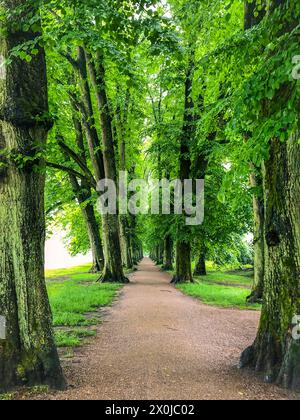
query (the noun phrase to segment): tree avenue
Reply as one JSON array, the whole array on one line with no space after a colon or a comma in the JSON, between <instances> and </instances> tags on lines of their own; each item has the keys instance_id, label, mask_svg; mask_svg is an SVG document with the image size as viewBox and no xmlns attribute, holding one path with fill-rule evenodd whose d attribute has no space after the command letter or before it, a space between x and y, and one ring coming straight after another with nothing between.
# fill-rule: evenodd
<instances>
[{"instance_id":1,"label":"tree avenue","mask_svg":"<svg viewBox=\"0 0 300 420\"><path fill-rule=\"evenodd\" d=\"M69 318L62 303L55 305L50 283L45 281L45 238L56 232L62 233L67 250L73 256L91 253L90 272L96 287L93 299L106 298L115 289L129 282L130 275L145 255L150 256L161 270L169 273L175 287L210 304L217 302L220 294L224 293L223 307L231 304L228 294L244 297L234 307L261 310L260 324L254 343L241 354L240 367L262 372L266 380L292 390L300 390L300 343L299 336L300 296L300 169L299 112L300 5L298 0L84 0L2 0L0 4L0 368L0 392L24 385L44 384L63 390L66 386L57 350L62 327L73 327L75 317L82 328L92 320L82 320L77 312ZM156 179L167 181L170 186L169 215L161 202L164 195L162 184L158 187L159 211L153 210L150 191L127 191L128 203L135 201L137 211L124 212L119 188L125 172L129 185L153 184ZM185 180L191 180L191 204L198 203L197 180L204 180L204 221L196 225L188 225L189 208L178 192L175 180L180 181L184 192ZM102 192L99 188L104 179L114 182L117 197L114 214L101 214L99 204ZM83 285L72 278L74 290ZM183 212L177 212L178 196Z\"/></svg>"}]
</instances>

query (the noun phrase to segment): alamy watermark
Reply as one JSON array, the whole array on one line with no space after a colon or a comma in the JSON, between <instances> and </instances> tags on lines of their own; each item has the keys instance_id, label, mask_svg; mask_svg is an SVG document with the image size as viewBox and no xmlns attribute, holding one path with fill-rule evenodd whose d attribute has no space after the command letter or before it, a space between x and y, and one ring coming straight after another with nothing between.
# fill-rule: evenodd
<instances>
[{"instance_id":1,"label":"alamy watermark","mask_svg":"<svg viewBox=\"0 0 300 420\"><path fill-rule=\"evenodd\" d=\"M300 340L300 315L296 315L293 317L292 324L292 336L295 341L296 341Z\"/></svg>"},{"instance_id":2,"label":"alamy watermark","mask_svg":"<svg viewBox=\"0 0 300 420\"><path fill-rule=\"evenodd\" d=\"M4 316L0 316L0 338L1 340L5 340L6 338L6 318Z\"/></svg>"},{"instance_id":3,"label":"alamy watermark","mask_svg":"<svg viewBox=\"0 0 300 420\"><path fill-rule=\"evenodd\" d=\"M300 55L293 56L292 63L295 64L295 65L293 69L292 74L293 79L298 80L300 79Z\"/></svg>"},{"instance_id":4,"label":"alamy watermark","mask_svg":"<svg viewBox=\"0 0 300 420\"><path fill-rule=\"evenodd\" d=\"M200 179L196 180L188 179L183 181L177 180L170 181L166 179L160 180L156 179L148 181L141 179L136 179L128 181L128 172L120 172L117 186L114 181L105 178L97 183L97 190L99 197L97 204L98 211L103 215L112 214L118 214L125 215L129 213L135 215L141 214L164 215L184 215L187 226L194 226L201 225L204 220L204 180Z\"/></svg>"},{"instance_id":5,"label":"alamy watermark","mask_svg":"<svg viewBox=\"0 0 300 420\"><path fill-rule=\"evenodd\" d=\"M5 80L6 78L6 66L5 59L3 55L0 55L0 80Z\"/></svg>"}]
</instances>

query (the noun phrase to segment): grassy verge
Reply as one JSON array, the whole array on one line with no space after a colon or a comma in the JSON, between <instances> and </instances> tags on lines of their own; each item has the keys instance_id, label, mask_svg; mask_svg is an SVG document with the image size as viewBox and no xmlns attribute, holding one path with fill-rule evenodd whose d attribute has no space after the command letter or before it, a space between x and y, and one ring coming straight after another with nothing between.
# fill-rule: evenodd
<instances>
[{"instance_id":1,"label":"grassy verge","mask_svg":"<svg viewBox=\"0 0 300 420\"><path fill-rule=\"evenodd\" d=\"M203 303L224 308L231 308L256 310L260 310L260 305L250 305L246 303L246 299L249 294L249 290L244 288L218 285L209 283L198 282L193 284L188 284L178 285L178 288L184 293L190 296L200 299Z\"/></svg>"},{"instance_id":2,"label":"grassy verge","mask_svg":"<svg viewBox=\"0 0 300 420\"><path fill-rule=\"evenodd\" d=\"M55 328L55 337L57 346L63 348L70 348L79 346L88 337L92 337L96 335L96 330L91 328L101 322L100 316L97 310L101 307L109 305L115 297L117 292L122 286L119 284L106 284L94 283L99 278L99 274L93 274L87 273L91 265L85 265L68 269L46 271L47 285L50 302L53 314L53 320Z\"/></svg>"},{"instance_id":3,"label":"grassy verge","mask_svg":"<svg viewBox=\"0 0 300 420\"><path fill-rule=\"evenodd\" d=\"M214 283L227 286L239 286L250 289L252 287L253 281L252 273L245 272L244 275L242 272L236 273L224 272L217 271L213 272L209 272L206 276L200 276L195 278L203 282L210 283Z\"/></svg>"},{"instance_id":4,"label":"grassy verge","mask_svg":"<svg viewBox=\"0 0 300 420\"><path fill-rule=\"evenodd\" d=\"M253 281L253 272L249 271L234 271L230 272L226 271L218 271L210 270L207 276L203 276L195 277L195 284L188 284L178 285L178 288L184 293L200 300L204 303L210 305L225 308L234 308L244 310L261 310L261 305L247 304L245 299L249 296Z\"/></svg>"}]
</instances>

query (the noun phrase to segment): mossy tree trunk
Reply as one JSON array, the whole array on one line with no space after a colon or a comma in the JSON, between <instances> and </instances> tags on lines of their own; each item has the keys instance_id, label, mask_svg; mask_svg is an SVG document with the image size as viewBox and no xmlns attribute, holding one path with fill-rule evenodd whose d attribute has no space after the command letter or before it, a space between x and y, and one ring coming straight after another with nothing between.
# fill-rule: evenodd
<instances>
[{"instance_id":1,"label":"mossy tree trunk","mask_svg":"<svg viewBox=\"0 0 300 420\"><path fill-rule=\"evenodd\" d=\"M3 391L22 384L31 385L46 384L54 388L65 388L65 383L53 337L52 318L44 276L44 253L45 231L44 206L44 173L40 170L44 163L36 155L46 144L47 133L51 123L47 121L48 101L45 56L42 48L38 47L38 54L33 57L31 62L26 62L16 58L7 66L0 79L0 148L10 154L7 159L7 165L1 168L0 179L0 314L6 318L7 327L6 338L0 341L0 390ZM24 13L21 18L0 22L6 34L0 40L0 55L7 59L10 49L24 42L34 41L38 34L29 31L23 32L21 25L28 15ZM36 9L30 8L25 0L2 1L3 12L14 12L18 7L26 5L28 12L38 13ZM10 158L15 154L33 158L22 166L16 166ZM38 118L43 115L44 119Z\"/></svg>"},{"instance_id":2,"label":"mossy tree trunk","mask_svg":"<svg viewBox=\"0 0 300 420\"><path fill-rule=\"evenodd\" d=\"M264 188L265 223L264 228L265 250L265 266L264 301L259 329L256 340L252 346L244 351L241 357L241 367L251 367L264 373L267 382L275 382L287 388L300 390L300 341L293 332L298 332L295 317L300 315L300 227L300 159L299 130L288 137L288 141L283 142L276 138L270 142L269 158L264 164L263 174ZM269 12L270 16L279 6L286 7L285 13L278 14L282 19L282 24L278 31L278 37L285 31L289 31L299 23L294 18L294 13L288 0L276 0L269 3ZM265 112L271 113L280 107L281 101L285 101L285 95L292 86L286 84L279 89L275 98L265 105Z\"/></svg>"},{"instance_id":3,"label":"mossy tree trunk","mask_svg":"<svg viewBox=\"0 0 300 420\"><path fill-rule=\"evenodd\" d=\"M272 141L269 160L265 163L264 176L265 198L265 246L266 268L264 292L264 302L258 335L253 346L244 352L241 359L241 367L250 366L259 371L265 372L266 380L270 382L276 382L288 388L300 389L300 341L294 340L292 336L292 321L294 316L300 314L300 201L300 147L298 143L299 133L292 135L287 143L283 143L276 139Z\"/></svg>"}]
</instances>

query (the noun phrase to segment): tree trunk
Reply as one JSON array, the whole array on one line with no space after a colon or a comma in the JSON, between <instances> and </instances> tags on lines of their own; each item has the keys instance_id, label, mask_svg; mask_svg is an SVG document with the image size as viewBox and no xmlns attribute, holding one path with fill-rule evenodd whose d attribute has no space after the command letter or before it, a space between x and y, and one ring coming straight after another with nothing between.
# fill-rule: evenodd
<instances>
[{"instance_id":1,"label":"tree trunk","mask_svg":"<svg viewBox=\"0 0 300 420\"><path fill-rule=\"evenodd\" d=\"M255 343L241 355L241 367L249 366L265 373L267 382L275 382L289 388L300 389L300 341L292 338L293 317L300 314L300 210L300 147L298 143L299 132L291 137L287 143L283 143L276 139L272 141L269 160L265 163L264 174L265 204L265 246L266 268L264 299L264 303L259 330Z\"/></svg>"},{"instance_id":2,"label":"tree trunk","mask_svg":"<svg viewBox=\"0 0 300 420\"><path fill-rule=\"evenodd\" d=\"M118 109L116 113L116 117L117 135L119 146L119 159L120 171L126 172L126 143L125 139L126 129L127 116L129 104L130 96L129 91L127 91L126 95L123 119L122 114L120 107ZM128 269L133 269L133 263L131 247L131 243L132 239L131 237L130 220L128 215L119 215L120 233L120 240L122 256L123 265Z\"/></svg>"},{"instance_id":3,"label":"tree trunk","mask_svg":"<svg viewBox=\"0 0 300 420\"><path fill-rule=\"evenodd\" d=\"M178 241L176 247L176 276L172 279L172 283L176 284L179 283L183 283L194 282L192 274L191 261L191 246L189 243Z\"/></svg>"},{"instance_id":4,"label":"tree trunk","mask_svg":"<svg viewBox=\"0 0 300 420\"><path fill-rule=\"evenodd\" d=\"M164 243L164 254L163 269L167 271L169 271L173 270L173 241L171 236L169 235L168 234L165 238Z\"/></svg>"},{"instance_id":5,"label":"tree trunk","mask_svg":"<svg viewBox=\"0 0 300 420\"><path fill-rule=\"evenodd\" d=\"M194 104L191 96L194 70L195 64L195 52L192 51L186 76L185 87L185 105L183 129L181 138L180 157L180 178L183 183L185 180L190 178L191 167L190 150L190 144L195 132L195 123L193 114ZM186 236L186 230L188 227L179 227L178 232L179 238L176 245L176 274L171 283L193 282L191 263L191 245L179 237Z\"/></svg>"},{"instance_id":6,"label":"tree trunk","mask_svg":"<svg viewBox=\"0 0 300 420\"><path fill-rule=\"evenodd\" d=\"M93 259L93 265L90 271L92 273L101 273L104 268L104 255L102 243L98 223L96 219L94 207L92 204L84 205L83 212L86 221L91 248Z\"/></svg>"},{"instance_id":7,"label":"tree trunk","mask_svg":"<svg viewBox=\"0 0 300 420\"><path fill-rule=\"evenodd\" d=\"M65 388L65 383L53 337L51 310L48 299L44 274L44 253L45 231L44 206L44 189L45 177L42 171L35 170L44 166L39 158L34 159L35 155L45 146L48 130L52 123L36 118L42 115L46 115L48 111L48 101L45 56L42 48L38 47L39 51L30 63L14 58L11 64L6 67L0 78L0 148L8 153L7 164L1 168L0 177L0 293L0 314L6 318L7 331L5 340L0 340L0 390L4 391L22 384L30 385L46 384L54 388ZM5 35L0 40L0 56L6 59L11 49L17 45L34 39L39 35L31 32L23 32L15 18L4 23ZM20 6L27 6L27 2L19 0L2 1L3 12L13 12ZM34 158L18 166L13 161L14 154ZM39 13L32 8L27 8L30 12ZM27 19L24 12L21 20Z\"/></svg>"},{"instance_id":8,"label":"tree trunk","mask_svg":"<svg viewBox=\"0 0 300 420\"><path fill-rule=\"evenodd\" d=\"M95 90L101 121L103 149L104 166L106 179L113 180L117 186L117 177L115 153L112 130L112 119L109 111L109 107L105 83L105 69L103 63L103 58L97 53L97 68L94 64L93 58L86 52L86 55L92 83ZM105 241L105 267L101 282L116 282L127 283L129 280L125 277L123 269L120 239L120 232L118 214L108 214L102 216L103 230Z\"/></svg>"},{"instance_id":9,"label":"tree trunk","mask_svg":"<svg viewBox=\"0 0 300 420\"><path fill-rule=\"evenodd\" d=\"M250 303L258 303L262 302L263 296L264 285L265 265L265 259L264 226L264 202L263 197L260 197L256 192L253 197L254 225L254 281L253 290L251 294L246 300ZM252 173L250 179L251 185L253 188L257 188L262 185L262 180L254 173Z\"/></svg>"},{"instance_id":10,"label":"tree trunk","mask_svg":"<svg viewBox=\"0 0 300 420\"><path fill-rule=\"evenodd\" d=\"M121 244L122 258L123 264L127 269L131 269L133 266L133 264L131 252L131 240L129 232L129 228L127 215L120 215L119 219L120 223L120 238Z\"/></svg>"},{"instance_id":11,"label":"tree trunk","mask_svg":"<svg viewBox=\"0 0 300 420\"><path fill-rule=\"evenodd\" d=\"M83 101L83 125L85 129L87 139L92 163L97 181L105 178L104 159L98 134L97 130L95 126L95 120L93 107L89 83L88 79L87 64L84 49L80 46L78 49L78 59L76 63L75 68L79 75L81 90Z\"/></svg>"},{"instance_id":12,"label":"tree trunk","mask_svg":"<svg viewBox=\"0 0 300 420\"><path fill-rule=\"evenodd\" d=\"M206 256L205 251L201 251L199 258L194 271L194 275L197 276L205 276L207 275L206 264Z\"/></svg>"},{"instance_id":13,"label":"tree trunk","mask_svg":"<svg viewBox=\"0 0 300 420\"><path fill-rule=\"evenodd\" d=\"M70 181L74 195L80 206L87 229L93 260L93 265L90 271L92 273L102 272L104 265L104 256L102 243L99 226L95 213L94 206L90 201L92 197L91 188L87 181L82 180L80 185L75 175L69 174ZM84 140L82 126L75 113L73 116L73 121L76 134L76 142L77 146L80 151L80 156L85 165L87 165L84 144ZM69 159L68 154L65 159Z\"/></svg>"}]
</instances>

